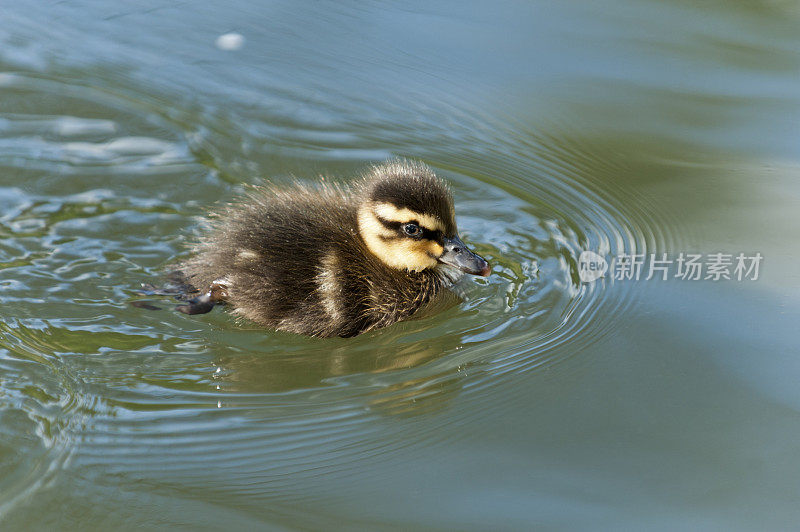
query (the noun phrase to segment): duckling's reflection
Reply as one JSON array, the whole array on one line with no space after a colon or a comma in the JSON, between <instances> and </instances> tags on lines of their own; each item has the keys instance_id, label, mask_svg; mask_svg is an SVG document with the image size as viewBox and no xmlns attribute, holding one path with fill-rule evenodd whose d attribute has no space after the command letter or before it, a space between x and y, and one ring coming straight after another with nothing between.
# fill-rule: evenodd
<instances>
[{"instance_id":1,"label":"duckling's reflection","mask_svg":"<svg viewBox=\"0 0 800 532\"><path fill-rule=\"evenodd\" d=\"M372 395L370 403L371 408L386 415L399 416L410 416L442 410L461 388L461 377L455 368L446 372L415 379L404 380L375 391Z\"/></svg>"},{"instance_id":2,"label":"duckling's reflection","mask_svg":"<svg viewBox=\"0 0 800 532\"><path fill-rule=\"evenodd\" d=\"M339 397L357 397L373 409L394 415L419 413L441 408L447 398L460 389L458 365L439 365L434 369L429 364L458 349L463 344L459 333L436 337L434 342L427 333L428 320L413 320L355 339L314 340L289 334L282 334L284 342L266 352L233 353L221 345L219 351L229 351L215 358L215 381L225 393L270 395L313 390L333 394L332 401ZM444 303L451 308L458 298L452 298L429 309L423 315L439 314ZM354 393L354 386L363 389L363 393Z\"/></svg>"}]
</instances>

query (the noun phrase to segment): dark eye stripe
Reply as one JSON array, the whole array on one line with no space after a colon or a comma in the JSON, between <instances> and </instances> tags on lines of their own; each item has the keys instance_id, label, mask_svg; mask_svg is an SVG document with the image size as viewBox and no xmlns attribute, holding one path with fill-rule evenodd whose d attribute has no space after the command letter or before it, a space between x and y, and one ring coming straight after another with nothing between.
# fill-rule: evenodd
<instances>
[{"instance_id":1,"label":"dark eye stripe","mask_svg":"<svg viewBox=\"0 0 800 532\"><path fill-rule=\"evenodd\" d=\"M395 231L399 230L403 223L401 222L391 221L383 218L379 216L375 216L381 223L383 225L387 228Z\"/></svg>"},{"instance_id":2,"label":"dark eye stripe","mask_svg":"<svg viewBox=\"0 0 800 532\"><path fill-rule=\"evenodd\" d=\"M400 231L402 226L408 223L416 224L420 228L421 234L417 237L420 238L440 242L442 238L442 231L438 230L431 230L422 226L415 220L411 220L404 222L399 222L385 219L379 216L375 216L384 227L393 231ZM395 237L382 237L387 240Z\"/></svg>"},{"instance_id":3,"label":"dark eye stripe","mask_svg":"<svg viewBox=\"0 0 800 532\"><path fill-rule=\"evenodd\" d=\"M439 230L431 230L421 227L422 233L422 238L423 238L437 242L440 242L442 239L442 232Z\"/></svg>"}]
</instances>

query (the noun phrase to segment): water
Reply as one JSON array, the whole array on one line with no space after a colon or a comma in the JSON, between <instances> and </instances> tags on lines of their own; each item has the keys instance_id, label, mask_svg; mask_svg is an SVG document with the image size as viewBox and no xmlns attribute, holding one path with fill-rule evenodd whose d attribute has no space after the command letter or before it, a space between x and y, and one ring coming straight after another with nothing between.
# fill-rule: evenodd
<instances>
[{"instance_id":1,"label":"water","mask_svg":"<svg viewBox=\"0 0 800 532\"><path fill-rule=\"evenodd\" d=\"M796 322L800 315L797 258L800 97L800 11L790 2L692 3L644 1L484 4L239 2L189 4L158 2L20 4L4 7L0 38L0 521L6 529L261 528L292 529L751 528L786 529L798 522L800 427ZM495 266L493 276L464 283L465 302L435 315L350 339L317 340L260 330L219 311L195 317L172 312L170 301L145 298L163 310L136 309L138 284L153 281L186 250L206 209L235 197L248 182L356 175L368 164L398 155L423 160L452 182L462 237ZM764 258L758 281L579 281L577 258L585 248L603 253L760 252ZM243 47L232 52L215 48L217 37L232 31L244 36Z\"/></svg>"}]
</instances>

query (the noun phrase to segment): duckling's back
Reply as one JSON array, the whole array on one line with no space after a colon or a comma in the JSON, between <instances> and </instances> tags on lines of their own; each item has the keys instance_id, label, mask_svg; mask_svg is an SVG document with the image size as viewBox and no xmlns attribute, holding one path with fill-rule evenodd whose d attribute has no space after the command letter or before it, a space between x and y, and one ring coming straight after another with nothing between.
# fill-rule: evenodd
<instances>
[{"instance_id":1,"label":"duckling's back","mask_svg":"<svg viewBox=\"0 0 800 532\"><path fill-rule=\"evenodd\" d=\"M358 198L335 186L325 186L317 189L296 185L288 190L266 187L253 189L247 200L230 206L213 217L208 237L196 246L194 257L179 266L187 283L203 291L210 286L221 286L234 313L269 328L315 336L353 336L365 331L390 324L414 312L440 290L438 277L426 274L406 275L389 269L370 252L359 235L357 218Z\"/></svg>"},{"instance_id":2,"label":"duckling's back","mask_svg":"<svg viewBox=\"0 0 800 532\"><path fill-rule=\"evenodd\" d=\"M206 238L194 247L194 257L179 266L186 283L204 293L177 309L190 314L208 312L216 302L226 301L234 313L269 328L315 336L352 336L408 318L425 305L442 295L461 271L484 274L490 270L485 260L466 249L457 234L451 196L445 183L424 165L396 161L374 167L349 189L327 184L315 188L299 184L284 188L272 187L252 188L250 196L214 215Z\"/></svg>"},{"instance_id":3,"label":"duckling's back","mask_svg":"<svg viewBox=\"0 0 800 532\"><path fill-rule=\"evenodd\" d=\"M361 297L357 286L351 286L338 274L341 262L363 253L356 221L356 207L353 200L337 186L326 186L314 189L299 184L287 189L266 187L254 188L245 202L230 206L213 217L208 238L197 246L195 256L179 267L190 284L202 290L215 283L225 286L225 299L233 308L233 313L271 328L319 336L347 335L350 331L343 324L351 324L354 329L363 327L344 304L333 307L333 299Z\"/></svg>"}]
</instances>

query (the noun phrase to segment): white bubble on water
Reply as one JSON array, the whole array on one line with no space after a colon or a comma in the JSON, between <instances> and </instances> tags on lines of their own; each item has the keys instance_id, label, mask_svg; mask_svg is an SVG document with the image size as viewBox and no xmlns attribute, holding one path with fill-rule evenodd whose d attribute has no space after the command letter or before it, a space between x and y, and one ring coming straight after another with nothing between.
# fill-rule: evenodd
<instances>
[{"instance_id":1,"label":"white bubble on water","mask_svg":"<svg viewBox=\"0 0 800 532\"><path fill-rule=\"evenodd\" d=\"M241 49L243 47L245 40L244 36L238 33L225 33L216 38L215 45L220 49L226 51L233 51Z\"/></svg>"}]
</instances>

